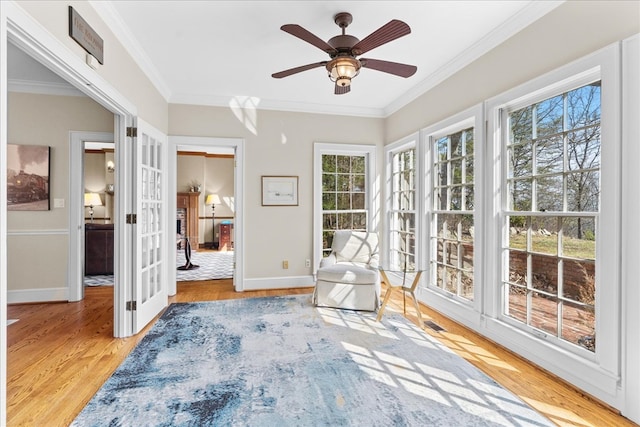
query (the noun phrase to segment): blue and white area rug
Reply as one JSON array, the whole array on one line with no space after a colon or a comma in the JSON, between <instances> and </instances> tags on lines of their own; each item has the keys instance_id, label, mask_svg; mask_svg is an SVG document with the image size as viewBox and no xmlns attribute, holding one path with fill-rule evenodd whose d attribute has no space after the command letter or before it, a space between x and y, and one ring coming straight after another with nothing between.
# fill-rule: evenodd
<instances>
[{"instance_id":1,"label":"blue and white area rug","mask_svg":"<svg viewBox=\"0 0 640 427\"><path fill-rule=\"evenodd\" d=\"M386 315L380 323L375 321L375 313L350 312L312 307L310 295L245 299L212 302L172 304L154 326L73 422L73 426L423 426L552 426L551 422L443 345L397 314Z\"/></svg>"}]
</instances>

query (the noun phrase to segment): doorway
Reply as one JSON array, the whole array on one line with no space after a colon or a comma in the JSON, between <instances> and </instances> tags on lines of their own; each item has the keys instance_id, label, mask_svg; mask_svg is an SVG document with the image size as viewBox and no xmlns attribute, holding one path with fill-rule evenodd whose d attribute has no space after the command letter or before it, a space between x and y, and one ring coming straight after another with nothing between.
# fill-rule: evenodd
<instances>
[{"instance_id":1,"label":"doorway","mask_svg":"<svg viewBox=\"0 0 640 427\"><path fill-rule=\"evenodd\" d=\"M225 186L214 180L206 180L204 172L194 179L200 180L196 184L206 184L200 187L200 193L197 197L204 207L204 212L200 212L198 220L199 225L198 246L212 246L211 243L220 243L219 229L222 222L228 221L233 223L233 282L235 291L242 291L244 258L243 253L243 188L244 140L239 138L225 138L169 136L169 193L173 195L183 192L190 193L193 178L187 175L178 177L178 153L187 153L199 158L198 162L204 163L209 162L214 163L221 158L216 156L233 156L229 180L232 181ZM213 210L210 204L206 204L207 194L215 195L217 191L221 191L220 205L214 205ZM172 283L176 288L168 290L171 296L177 292L177 269L173 269L173 278L169 277L170 287ZM177 197L172 196L169 200L169 212L178 212ZM186 260L180 261L176 258L178 264L184 264ZM176 229L178 235L181 231Z\"/></svg>"},{"instance_id":2,"label":"doorway","mask_svg":"<svg viewBox=\"0 0 640 427\"><path fill-rule=\"evenodd\" d=\"M105 273L109 270L111 277L110 284L115 286L116 274L114 258L115 240L114 232L115 228L116 198L115 189L115 146L113 142L113 133L103 132L89 132L75 131L70 133L69 138L70 164L75 166L70 169L69 186L71 194L76 196L71 198L69 222L70 226L69 233L69 277L70 301L78 301L84 298L85 276L87 272L86 245L86 223L98 222L112 224L111 229L94 233L101 238L108 237L111 257L103 257L99 272L96 268L88 273ZM103 152L103 156L97 156L101 161L92 165L87 163L87 151L92 151L97 155ZM92 206L88 197L97 198L102 206ZM114 164L113 172L108 171L108 161ZM107 247L97 250L101 252L107 251ZM86 179L87 172L91 178Z\"/></svg>"},{"instance_id":3,"label":"doorway","mask_svg":"<svg viewBox=\"0 0 640 427\"><path fill-rule=\"evenodd\" d=\"M233 278L235 215L234 178L235 150L231 148L215 147L193 151L187 151L178 146L176 173L177 192L176 231L176 256L177 282L228 279Z\"/></svg>"}]
</instances>

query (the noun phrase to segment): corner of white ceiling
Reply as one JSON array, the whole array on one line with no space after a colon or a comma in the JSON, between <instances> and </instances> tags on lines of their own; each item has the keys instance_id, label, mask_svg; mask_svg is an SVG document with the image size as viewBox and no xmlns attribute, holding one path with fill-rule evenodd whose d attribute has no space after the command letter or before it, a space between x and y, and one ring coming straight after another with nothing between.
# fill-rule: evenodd
<instances>
[{"instance_id":1,"label":"corner of white ceiling","mask_svg":"<svg viewBox=\"0 0 640 427\"><path fill-rule=\"evenodd\" d=\"M89 4L95 9L133 59L139 66L167 102L169 102L171 95L171 90L159 73L138 41L124 22L112 3L112 1L96 0L88 0Z\"/></svg>"},{"instance_id":2,"label":"corner of white ceiling","mask_svg":"<svg viewBox=\"0 0 640 427\"><path fill-rule=\"evenodd\" d=\"M388 117L402 108L472 62L491 50L566 1L567 0L551 0L542 2L533 1L514 15L507 21L497 27L436 71L423 80L417 85L397 98L384 108L384 117Z\"/></svg>"}]
</instances>

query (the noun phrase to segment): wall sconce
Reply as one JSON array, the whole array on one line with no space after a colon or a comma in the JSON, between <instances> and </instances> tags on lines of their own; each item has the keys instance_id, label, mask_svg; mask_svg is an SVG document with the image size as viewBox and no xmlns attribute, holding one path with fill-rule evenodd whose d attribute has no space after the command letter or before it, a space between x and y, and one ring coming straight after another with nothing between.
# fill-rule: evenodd
<instances>
[{"instance_id":1,"label":"wall sconce","mask_svg":"<svg viewBox=\"0 0 640 427\"><path fill-rule=\"evenodd\" d=\"M115 165L113 161L109 160L106 165L107 169L107 172L112 173L113 173L115 169Z\"/></svg>"}]
</instances>

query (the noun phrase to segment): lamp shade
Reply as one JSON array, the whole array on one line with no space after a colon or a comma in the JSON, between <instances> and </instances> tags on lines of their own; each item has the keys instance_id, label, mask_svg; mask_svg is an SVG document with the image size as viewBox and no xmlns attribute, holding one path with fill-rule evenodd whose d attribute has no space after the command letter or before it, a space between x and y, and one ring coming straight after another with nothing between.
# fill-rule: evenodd
<instances>
[{"instance_id":1,"label":"lamp shade","mask_svg":"<svg viewBox=\"0 0 640 427\"><path fill-rule=\"evenodd\" d=\"M85 193L84 196L84 206L102 206L102 202L99 194L97 193Z\"/></svg>"},{"instance_id":2,"label":"lamp shade","mask_svg":"<svg viewBox=\"0 0 640 427\"><path fill-rule=\"evenodd\" d=\"M208 194L205 201L205 205L209 205L220 204L221 202L220 197L216 194Z\"/></svg>"},{"instance_id":3,"label":"lamp shade","mask_svg":"<svg viewBox=\"0 0 640 427\"><path fill-rule=\"evenodd\" d=\"M360 62L356 59L351 57L336 57L325 66L329 72L329 78L339 86L343 87L350 86L351 79L359 74L361 66Z\"/></svg>"}]
</instances>

